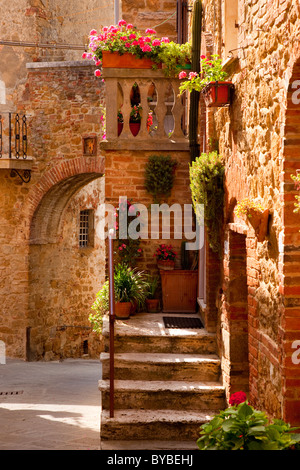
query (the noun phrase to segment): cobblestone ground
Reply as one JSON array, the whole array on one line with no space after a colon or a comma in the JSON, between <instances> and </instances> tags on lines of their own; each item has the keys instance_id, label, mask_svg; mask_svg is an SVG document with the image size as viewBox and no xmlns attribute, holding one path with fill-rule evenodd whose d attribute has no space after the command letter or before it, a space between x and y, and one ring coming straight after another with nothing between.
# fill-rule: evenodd
<instances>
[{"instance_id":1,"label":"cobblestone ground","mask_svg":"<svg viewBox=\"0 0 300 470\"><path fill-rule=\"evenodd\" d=\"M100 450L100 415L101 407L98 381L101 377L101 363L97 360L67 360L60 362L28 362L7 359L6 364L0 364L0 450Z\"/></svg>"}]
</instances>

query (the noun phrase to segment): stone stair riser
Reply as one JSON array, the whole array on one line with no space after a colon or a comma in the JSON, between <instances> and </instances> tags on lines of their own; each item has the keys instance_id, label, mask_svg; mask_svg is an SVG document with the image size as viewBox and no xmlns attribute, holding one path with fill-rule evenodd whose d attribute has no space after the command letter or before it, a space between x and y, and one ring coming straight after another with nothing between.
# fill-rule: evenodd
<instances>
[{"instance_id":1,"label":"stone stair riser","mask_svg":"<svg viewBox=\"0 0 300 470\"><path fill-rule=\"evenodd\" d=\"M115 379L120 380L159 380L200 381L218 381L221 374L219 363L210 363L206 362L193 364L194 363L184 362L169 364L170 363L149 364L125 361L118 361L114 369ZM103 372L103 379L108 379L110 370L108 361L102 362Z\"/></svg>"},{"instance_id":2,"label":"stone stair riser","mask_svg":"<svg viewBox=\"0 0 300 470\"><path fill-rule=\"evenodd\" d=\"M114 348L116 353L128 352L147 353L155 353L194 354L217 354L217 349L215 337L211 336L203 336L199 341L199 338L181 338L169 336L154 337L148 336L128 336L124 337L118 334L115 338ZM105 338L104 351L108 352L109 348L109 343L107 338Z\"/></svg>"},{"instance_id":3,"label":"stone stair riser","mask_svg":"<svg viewBox=\"0 0 300 470\"><path fill-rule=\"evenodd\" d=\"M220 409L224 409L225 404L224 391L214 392L208 391L200 394L193 391L190 392L154 391L115 391L114 398L114 403L115 409L148 409L157 410L161 409L180 410L182 409L198 411L202 411L207 409L216 411L216 414ZM102 391L102 405L103 409L108 410L110 404L109 391Z\"/></svg>"},{"instance_id":4,"label":"stone stair riser","mask_svg":"<svg viewBox=\"0 0 300 470\"><path fill-rule=\"evenodd\" d=\"M199 437L199 429L202 423L202 422L192 424L179 422L175 423L162 422L150 423L138 423L120 424L113 422L109 423L103 423L101 427L101 439L106 440L154 440L159 438L161 440L192 440L196 441Z\"/></svg>"}]
</instances>

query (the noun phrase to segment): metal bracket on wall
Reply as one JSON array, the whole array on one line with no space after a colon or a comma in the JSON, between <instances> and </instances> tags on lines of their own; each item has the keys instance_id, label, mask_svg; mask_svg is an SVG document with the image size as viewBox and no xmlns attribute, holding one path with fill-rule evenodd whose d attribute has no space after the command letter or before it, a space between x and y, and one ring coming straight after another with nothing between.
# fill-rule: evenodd
<instances>
[{"instance_id":1,"label":"metal bracket on wall","mask_svg":"<svg viewBox=\"0 0 300 470\"><path fill-rule=\"evenodd\" d=\"M29 183L31 179L31 170L25 170L23 171L23 175L17 170L16 169L12 169L10 175L13 178L17 176L25 183Z\"/></svg>"}]
</instances>

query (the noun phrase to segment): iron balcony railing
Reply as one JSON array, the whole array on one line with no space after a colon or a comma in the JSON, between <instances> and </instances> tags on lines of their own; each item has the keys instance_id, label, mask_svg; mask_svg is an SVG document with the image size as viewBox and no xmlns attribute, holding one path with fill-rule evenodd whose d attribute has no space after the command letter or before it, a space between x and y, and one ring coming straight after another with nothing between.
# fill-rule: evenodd
<instances>
[{"instance_id":1,"label":"iron balcony railing","mask_svg":"<svg viewBox=\"0 0 300 470\"><path fill-rule=\"evenodd\" d=\"M20 159L27 159L28 146L27 123L27 119L26 115L22 115L18 113L2 113L0 116L0 158L7 156L11 159L13 158Z\"/></svg>"}]
</instances>

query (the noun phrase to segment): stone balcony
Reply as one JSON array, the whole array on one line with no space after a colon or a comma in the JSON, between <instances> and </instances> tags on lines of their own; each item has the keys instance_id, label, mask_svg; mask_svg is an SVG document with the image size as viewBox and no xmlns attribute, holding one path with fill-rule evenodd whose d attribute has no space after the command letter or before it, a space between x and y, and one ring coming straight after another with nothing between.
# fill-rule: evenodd
<instances>
[{"instance_id":1,"label":"stone balcony","mask_svg":"<svg viewBox=\"0 0 300 470\"><path fill-rule=\"evenodd\" d=\"M166 77L163 70L141 69L103 68L103 75L106 85L106 140L102 141L101 146L103 150L146 150L185 151L189 151L189 142L187 136L187 130L185 98L179 96L179 79ZM132 110L133 101L132 100L133 94L138 96L136 103L142 107L142 115L139 132L136 136L132 134L129 123L130 114ZM123 128L119 135L117 116L120 109L123 116ZM149 131L146 124L149 112L153 112L153 126Z\"/></svg>"}]
</instances>

